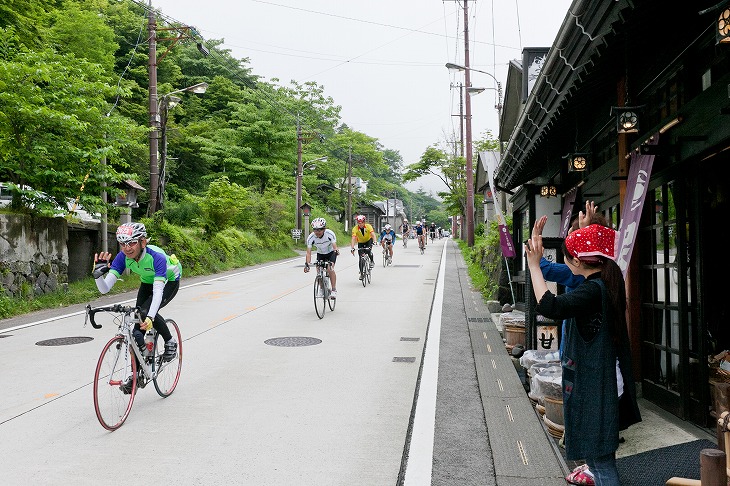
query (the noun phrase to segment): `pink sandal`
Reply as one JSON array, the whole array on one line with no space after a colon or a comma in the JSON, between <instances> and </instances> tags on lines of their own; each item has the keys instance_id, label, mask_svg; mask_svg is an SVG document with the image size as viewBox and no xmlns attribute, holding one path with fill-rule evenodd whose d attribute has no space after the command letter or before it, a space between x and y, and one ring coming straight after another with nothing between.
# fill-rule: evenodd
<instances>
[{"instance_id":1,"label":"pink sandal","mask_svg":"<svg viewBox=\"0 0 730 486\"><path fill-rule=\"evenodd\" d=\"M583 465L577 467L565 478L567 483L572 485L595 486L595 481L593 475L591 474L587 465L583 463Z\"/></svg>"}]
</instances>

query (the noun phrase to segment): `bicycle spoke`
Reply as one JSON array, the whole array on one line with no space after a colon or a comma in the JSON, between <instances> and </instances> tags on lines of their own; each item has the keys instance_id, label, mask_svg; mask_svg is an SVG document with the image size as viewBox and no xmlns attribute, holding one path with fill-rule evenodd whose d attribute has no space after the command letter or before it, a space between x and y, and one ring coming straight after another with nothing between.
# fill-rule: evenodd
<instances>
[{"instance_id":1,"label":"bicycle spoke","mask_svg":"<svg viewBox=\"0 0 730 486\"><path fill-rule=\"evenodd\" d=\"M136 374L136 363L131 356L133 352L126 344L123 336L116 336L107 343L103 349L96 367L93 390L95 411L98 419L102 426L108 430L115 430L121 426L129 415L137 389ZM126 394L123 386L130 375L133 379L131 389Z\"/></svg>"},{"instance_id":2,"label":"bicycle spoke","mask_svg":"<svg viewBox=\"0 0 730 486\"><path fill-rule=\"evenodd\" d=\"M325 290L322 282L323 278L319 275L315 278L314 289L314 300L315 310L318 317L320 319L324 318L326 302Z\"/></svg>"},{"instance_id":3,"label":"bicycle spoke","mask_svg":"<svg viewBox=\"0 0 730 486\"><path fill-rule=\"evenodd\" d=\"M156 334L155 343L155 350L152 362L152 371L157 373L153 380L155 388L160 396L164 398L172 394L176 387L179 380L182 363L183 342L181 336L178 325L172 319L167 319L166 322L174 340L177 342L177 354L172 360L164 361L163 356L165 351L164 340L159 334Z\"/></svg>"}]
</instances>

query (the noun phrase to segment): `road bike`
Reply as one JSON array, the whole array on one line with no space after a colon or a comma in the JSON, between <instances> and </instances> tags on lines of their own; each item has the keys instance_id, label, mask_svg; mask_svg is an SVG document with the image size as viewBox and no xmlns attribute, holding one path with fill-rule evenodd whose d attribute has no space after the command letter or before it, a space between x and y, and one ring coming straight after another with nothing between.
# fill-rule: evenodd
<instances>
[{"instance_id":1,"label":"road bike","mask_svg":"<svg viewBox=\"0 0 730 486\"><path fill-rule=\"evenodd\" d=\"M370 259L367 252L362 248L358 249L359 257L359 278L362 284L364 288L368 283L371 283L371 274Z\"/></svg>"},{"instance_id":2,"label":"road bike","mask_svg":"<svg viewBox=\"0 0 730 486\"><path fill-rule=\"evenodd\" d=\"M430 235L431 243L433 243L435 239L435 232L430 232Z\"/></svg>"},{"instance_id":3,"label":"road bike","mask_svg":"<svg viewBox=\"0 0 730 486\"><path fill-rule=\"evenodd\" d=\"M392 264L392 259L390 255L388 250L388 246L386 245L387 246L383 248L383 267L387 267L387 266Z\"/></svg>"},{"instance_id":4,"label":"road bike","mask_svg":"<svg viewBox=\"0 0 730 486\"><path fill-rule=\"evenodd\" d=\"M423 254L424 254L425 246L424 242L425 236L426 235L422 235L418 237L419 247L420 253Z\"/></svg>"},{"instance_id":5,"label":"road bike","mask_svg":"<svg viewBox=\"0 0 730 486\"><path fill-rule=\"evenodd\" d=\"M144 352L140 350L133 336L134 325L140 322L139 308L118 304L93 308L89 305L86 306L86 323L90 321L95 330L103 326L95 322L95 313L106 312L114 314L113 321L118 327L118 331L103 348L96 367L93 388L94 407L98 420L105 429L112 431L118 429L128 417L138 389L143 388L151 381L159 395L164 398L172 394L178 384L182 363L182 340L178 325L171 318L165 321L178 345L176 357L168 361L163 358L165 350L164 341L154 328L148 331L150 342ZM131 377L131 388L127 382Z\"/></svg>"},{"instance_id":6,"label":"road bike","mask_svg":"<svg viewBox=\"0 0 730 486\"><path fill-rule=\"evenodd\" d=\"M330 278L328 274L328 267L333 264L331 261L318 260L314 264L317 270L314 283L314 302L315 310L319 319L324 317L327 305L331 311L334 311L336 303L336 299L331 298L331 285Z\"/></svg>"},{"instance_id":7,"label":"road bike","mask_svg":"<svg viewBox=\"0 0 730 486\"><path fill-rule=\"evenodd\" d=\"M402 236L403 242L403 248L407 248L407 244L409 237L408 232L404 232Z\"/></svg>"}]
</instances>

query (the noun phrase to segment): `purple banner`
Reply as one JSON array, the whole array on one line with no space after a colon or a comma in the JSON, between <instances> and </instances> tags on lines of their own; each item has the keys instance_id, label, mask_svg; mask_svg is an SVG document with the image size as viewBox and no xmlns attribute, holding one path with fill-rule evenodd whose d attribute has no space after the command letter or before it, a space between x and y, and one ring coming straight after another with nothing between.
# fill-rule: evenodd
<instances>
[{"instance_id":1,"label":"purple banner","mask_svg":"<svg viewBox=\"0 0 730 486\"><path fill-rule=\"evenodd\" d=\"M576 198L577 192L577 188L572 188L564 197L564 201L562 213L562 222L559 236L562 238L566 238L571 222L571 217L573 208Z\"/></svg>"},{"instance_id":2,"label":"purple banner","mask_svg":"<svg viewBox=\"0 0 730 486\"><path fill-rule=\"evenodd\" d=\"M616 261L625 277L632 254L641 216L643 205L648 189L654 159L655 155L641 155L632 151L624 201L622 205L620 226L617 233L616 250ZM651 142L652 146L658 143L658 134L655 134Z\"/></svg>"},{"instance_id":3,"label":"purple banner","mask_svg":"<svg viewBox=\"0 0 730 486\"><path fill-rule=\"evenodd\" d=\"M495 159L492 157L486 157L487 165L487 170L489 185L491 189L493 202L494 202L495 214L497 220L500 236L500 241L502 252L504 257L515 257L516 255L511 235L504 219L497 195L496 187L495 187L493 179L493 173L495 169Z\"/></svg>"}]
</instances>

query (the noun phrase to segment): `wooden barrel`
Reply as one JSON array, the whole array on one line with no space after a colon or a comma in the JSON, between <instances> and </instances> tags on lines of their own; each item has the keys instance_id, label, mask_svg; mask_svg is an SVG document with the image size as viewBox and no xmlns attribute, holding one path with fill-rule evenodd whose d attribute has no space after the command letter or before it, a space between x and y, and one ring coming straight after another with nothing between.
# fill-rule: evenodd
<instances>
[{"instance_id":1,"label":"wooden barrel","mask_svg":"<svg viewBox=\"0 0 730 486\"><path fill-rule=\"evenodd\" d=\"M545 416L551 421L556 424L560 425L564 425L563 408L563 404L562 400L557 399L550 397L546 395L544 398Z\"/></svg>"},{"instance_id":2,"label":"wooden barrel","mask_svg":"<svg viewBox=\"0 0 730 486\"><path fill-rule=\"evenodd\" d=\"M510 326L506 325L503 327L504 333L504 337L508 346L513 346L517 344L525 345L525 328L521 326Z\"/></svg>"}]
</instances>

